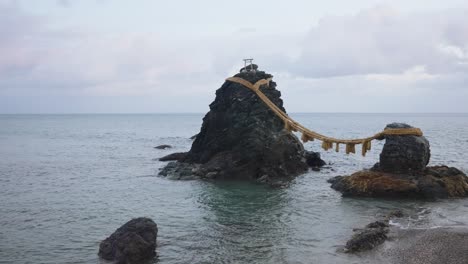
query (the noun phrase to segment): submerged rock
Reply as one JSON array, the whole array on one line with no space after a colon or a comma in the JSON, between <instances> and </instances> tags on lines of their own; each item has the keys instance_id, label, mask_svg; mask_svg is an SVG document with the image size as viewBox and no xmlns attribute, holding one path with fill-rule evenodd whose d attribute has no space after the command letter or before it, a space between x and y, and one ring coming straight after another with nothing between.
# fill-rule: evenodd
<instances>
[{"instance_id":1,"label":"submerged rock","mask_svg":"<svg viewBox=\"0 0 468 264\"><path fill-rule=\"evenodd\" d=\"M395 174L386 172L369 170L360 171L348 176L338 176L329 180L333 189L341 192L345 196L391 197L437 198L464 197L468 196L468 177L458 169L445 166L426 167L423 171L411 174Z\"/></svg>"},{"instance_id":2,"label":"submerged rock","mask_svg":"<svg viewBox=\"0 0 468 264\"><path fill-rule=\"evenodd\" d=\"M118 229L110 236L100 243L98 256L106 260L114 261L120 264L135 264L152 258L156 255L155 251L156 247L156 240L158 231L156 223L152 220L148 218L140 217L142 218L136 218L131 220Z\"/></svg>"},{"instance_id":3,"label":"submerged rock","mask_svg":"<svg viewBox=\"0 0 468 264\"><path fill-rule=\"evenodd\" d=\"M160 174L165 176L170 174L177 178L182 178L189 170L194 175L202 178L219 179L239 179L258 180L262 178L261 182L272 182L278 179L289 179L306 171L308 167L306 163L306 153L302 144L297 137L284 129L284 124L258 97L255 93L240 84L226 81L216 92L216 98L210 105L210 110L204 117L200 133L196 137L190 150L185 157L175 164L168 165L171 169L163 169ZM284 111L281 94L276 88L276 83L271 82L269 86L264 85L260 89L272 102ZM261 79L265 79L273 76L262 71L244 72L234 75L254 83ZM181 166L181 170L174 168Z\"/></svg>"},{"instance_id":4,"label":"submerged rock","mask_svg":"<svg viewBox=\"0 0 468 264\"><path fill-rule=\"evenodd\" d=\"M386 141L380 156L380 161L376 167L383 171L388 172L402 173L412 171L420 171L424 169L429 162L430 158L430 146L428 140L423 136L385 136ZM394 128L411 128L411 126L403 123L393 123L386 126L385 129Z\"/></svg>"},{"instance_id":5,"label":"submerged rock","mask_svg":"<svg viewBox=\"0 0 468 264\"><path fill-rule=\"evenodd\" d=\"M165 145L160 145L153 148L158 149L163 149L172 148L172 146L171 145L167 145L163 144Z\"/></svg>"}]
</instances>

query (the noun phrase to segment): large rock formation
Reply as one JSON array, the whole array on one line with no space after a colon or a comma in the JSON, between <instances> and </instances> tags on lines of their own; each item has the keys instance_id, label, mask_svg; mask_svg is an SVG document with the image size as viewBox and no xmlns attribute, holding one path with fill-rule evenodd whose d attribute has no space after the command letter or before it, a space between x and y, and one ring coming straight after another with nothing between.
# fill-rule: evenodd
<instances>
[{"instance_id":1,"label":"large rock formation","mask_svg":"<svg viewBox=\"0 0 468 264\"><path fill-rule=\"evenodd\" d=\"M103 259L113 261L120 264L136 264L154 257L155 255L157 233L158 231L156 223L151 219L141 217L143 218L136 218L131 220L118 229L110 236L101 242L98 255Z\"/></svg>"},{"instance_id":2,"label":"large rock formation","mask_svg":"<svg viewBox=\"0 0 468 264\"><path fill-rule=\"evenodd\" d=\"M177 163L168 164L159 174L177 178L190 177L194 175L204 178L229 179L249 179L270 182L282 179L290 178L306 171L307 167L304 148L298 138L284 129L284 124L258 97L255 93L240 84L226 81L216 92L216 98L210 105L210 110L204 117L200 133L196 137L188 154ZM276 88L276 83L271 82L269 86L262 86L261 91L276 105L284 111L281 93ZM237 73L234 77L240 77L253 83L273 76L262 71Z\"/></svg>"},{"instance_id":3,"label":"large rock formation","mask_svg":"<svg viewBox=\"0 0 468 264\"><path fill-rule=\"evenodd\" d=\"M440 166L426 167L429 161L430 156L429 143L426 138L415 136L386 136L386 140L380 158L380 162L375 165L372 169L360 171L348 176L338 176L329 180L332 188L341 192L346 196L396 197L444 198L453 197L463 197L468 196L468 177L458 169L445 166ZM387 126L386 128L397 128L410 127L410 125L394 123Z\"/></svg>"}]
</instances>

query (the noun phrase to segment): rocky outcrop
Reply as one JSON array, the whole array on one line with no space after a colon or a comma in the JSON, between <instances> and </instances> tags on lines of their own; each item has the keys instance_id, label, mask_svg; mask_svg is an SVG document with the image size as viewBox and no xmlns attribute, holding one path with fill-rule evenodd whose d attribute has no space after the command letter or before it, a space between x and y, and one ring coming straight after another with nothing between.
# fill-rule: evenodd
<instances>
[{"instance_id":1,"label":"rocky outcrop","mask_svg":"<svg viewBox=\"0 0 468 264\"><path fill-rule=\"evenodd\" d=\"M403 173L413 171L420 171L424 169L429 162L430 158L430 146L428 140L423 136L385 136L385 143L382 151L380 155L380 161L376 166L381 170L386 172ZM412 128L408 125L403 123L393 123L386 126L385 129L394 128Z\"/></svg>"},{"instance_id":2,"label":"rocky outcrop","mask_svg":"<svg viewBox=\"0 0 468 264\"><path fill-rule=\"evenodd\" d=\"M136 218L131 220L118 229L110 236L100 243L98 256L106 260L113 261L120 264L136 264L154 257L155 255L157 233L158 231L156 223L152 220L148 218Z\"/></svg>"},{"instance_id":3,"label":"rocky outcrop","mask_svg":"<svg viewBox=\"0 0 468 264\"><path fill-rule=\"evenodd\" d=\"M468 196L468 177L462 172L455 168L444 166L440 166L426 167L429 161L430 155L429 142L424 137L412 136L386 136L386 140L380 158L380 162L375 165L372 169L360 171L348 176L338 176L329 180L333 189L341 192L345 196L391 197L441 198L458 197L464 197ZM410 127L410 125L395 123L387 126L386 128L395 128Z\"/></svg>"},{"instance_id":4,"label":"rocky outcrop","mask_svg":"<svg viewBox=\"0 0 468 264\"><path fill-rule=\"evenodd\" d=\"M187 152L177 152L175 153L174 153L164 156L160 158L159 157L159 161L177 161L181 160L185 158L187 154Z\"/></svg>"},{"instance_id":5,"label":"rocky outcrop","mask_svg":"<svg viewBox=\"0 0 468 264\"><path fill-rule=\"evenodd\" d=\"M202 178L219 179L240 179L257 180L261 178L263 182L272 182L281 179L289 179L306 171L308 167L306 163L306 153L302 144L297 137L284 129L284 124L258 97L255 93L240 84L226 81L216 92L216 98L210 105L210 110L203 119L201 130L197 135L188 154L177 163L169 165L161 171L160 175L173 175L181 171L185 174L190 171L190 178L194 175ZM261 91L276 105L284 111L281 94L276 88L276 83L271 82L269 86L261 86ZM273 76L262 71L238 73L235 77L240 77L253 83ZM177 179L182 175L174 175Z\"/></svg>"},{"instance_id":6,"label":"rocky outcrop","mask_svg":"<svg viewBox=\"0 0 468 264\"><path fill-rule=\"evenodd\" d=\"M388 197L393 197L397 198L401 197L426 198L439 198L462 197L468 196L468 178L464 173L453 167L442 166L426 167L423 171L410 174L394 174L380 171L366 170L357 172L349 176L338 176L331 179L328 182L332 183L331 187L336 190L341 192L344 196Z\"/></svg>"}]
</instances>

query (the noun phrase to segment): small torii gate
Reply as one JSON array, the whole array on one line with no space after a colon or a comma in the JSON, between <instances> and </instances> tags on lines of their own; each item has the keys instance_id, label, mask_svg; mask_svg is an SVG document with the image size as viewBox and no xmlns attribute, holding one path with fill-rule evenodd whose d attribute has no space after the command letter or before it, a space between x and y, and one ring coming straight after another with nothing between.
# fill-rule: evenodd
<instances>
[{"instance_id":1,"label":"small torii gate","mask_svg":"<svg viewBox=\"0 0 468 264\"><path fill-rule=\"evenodd\" d=\"M252 64L253 58L249 58L247 59L243 59L244 63L244 68L246 71L254 71L255 69L253 67L253 62ZM250 68L251 69L247 70L247 66L250 66Z\"/></svg>"}]
</instances>

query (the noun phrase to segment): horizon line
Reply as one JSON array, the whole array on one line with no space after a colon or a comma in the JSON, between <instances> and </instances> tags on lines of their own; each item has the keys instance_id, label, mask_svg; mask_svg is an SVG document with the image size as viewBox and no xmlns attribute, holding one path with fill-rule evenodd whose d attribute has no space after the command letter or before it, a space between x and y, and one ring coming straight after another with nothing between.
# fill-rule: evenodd
<instances>
[{"instance_id":1,"label":"horizon line","mask_svg":"<svg viewBox=\"0 0 468 264\"><path fill-rule=\"evenodd\" d=\"M21 111L16 113L0 113L0 115L131 115L154 114L192 114L196 115L201 114L205 114L208 112L62 112L58 113L52 112L35 113L27 112L22 113ZM468 112L289 112L289 114L468 114Z\"/></svg>"}]
</instances>

